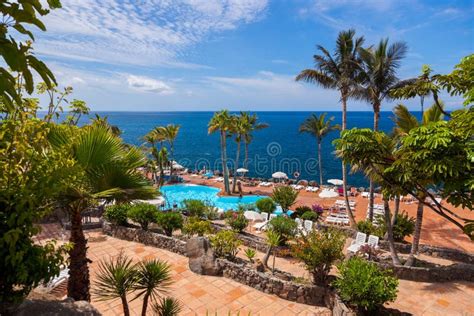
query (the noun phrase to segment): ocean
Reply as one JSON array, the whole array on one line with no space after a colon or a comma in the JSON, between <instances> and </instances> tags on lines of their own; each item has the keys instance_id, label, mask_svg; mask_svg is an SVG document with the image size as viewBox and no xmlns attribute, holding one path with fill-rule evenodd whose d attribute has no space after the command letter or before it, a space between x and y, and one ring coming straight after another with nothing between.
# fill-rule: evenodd
<instances>
[{"instance_id":1,"label":"ocean","mask_svg":"<svg viewBox=\"0 0 474 316\"><path fill-rule=\"evenodd\" d=\"M315 138L298 132L299 125L312 113L320 114L320 112L256 112L260 121L270 124L268 128L255 132L253 140L249 147L249 154L248 175L253 177L270 178L272 173L279 171L285 172L292 179L295 172L300 173L299 179L319 181L319 169L317 161L317 144ZM214 112L93 112L88 116L93 118L95 113L101 116L107 116L110 123L120 128L125 142L139 146L143 144L142 137L150 131L153 127L172 123L182 125L174 146L174 159L191 170L200 170L204 167L208 170L221 170L219 138L217 134L208 135L207 125ZM323 174L325 180L332 178L341 179L341 162L335 157L332 142L340 134L336 130L325 137L322 144ZM373 112L347 112L347 127L373 127ZM393 129L392 112L382 112L380 119L380 130L389 132ZM349 174L348 183L357 187L369 185L363 174ZM228 156L230 167L235 160L236 145L234 139L228 138ZM328 112L328 117L334 116L334 123L341 124L342 112ZM243 146L239 166L242 166L244 155ZM88 118L83 116L81 123L87 122Z\"/></svg>"}]
</instances>

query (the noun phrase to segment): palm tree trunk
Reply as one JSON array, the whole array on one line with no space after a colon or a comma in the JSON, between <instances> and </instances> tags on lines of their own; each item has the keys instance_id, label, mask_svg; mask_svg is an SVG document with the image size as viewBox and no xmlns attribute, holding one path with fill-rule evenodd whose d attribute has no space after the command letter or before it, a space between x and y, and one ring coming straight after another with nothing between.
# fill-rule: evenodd
<instances>
[{"instance_id":1,"label":"palm tree trunk","mask_svg":"<svg viewBox=\"0 0 474 316\"><path fill-rule=\"evenodd\" d=\"M147 307L148 307L149 294L147 293L145 293L143 300L142 312L142 316L146 316Z\"/></svg>"},{"instance_id":2,"label":"palm tree trunk","mask_svg":"<svg viewBox=\"0 0 474 316\"><path fill-rule=\"evenodd\" d=\"M342 162L342 172L343 188L343 192L346 208L349 218L351 227L355 227L356 226L356 222L349 203L347 188L347 173L346 166L344 162ZM342 126L341 133L343 132L342 131L346 130L347 120L347 98L346 93L341 92L342 108Z\"/></svg>"},{"instance_id":3,"label":"palm tree trunk","mask_svg":"<svg viewBox=\"0 0 474 316\"><path fill-rule=\"evenodd\" d=\"M391 220L390 213L389 203L387 198L384 198L384 215L385 223L387 227L387 231L388 237L389 248L392 259L394 265L401 265L400 259L399 259L395 248L393 236L393 228L391 224Z\"/></svg>"},{"instance_id":4,"label":"palm tree trunk","mask_svg":"<svg viewBox=\"0 0 474 316\"><path fill-rule=\"evenodd\" d=\"M268 268L268 261L273 248L272 246L268 246L267 252L266 253L263 259L262 258L262 262L264 266L264 267Z\"/></svg>"},{"instance_id":5,"label":"palm tree trunk","mask_svg":"<svg viewBox=\"0 0 474 316\"><path fill-rule=\"evenodd\" d=\"M374 185L373 180L370 180L369 189L369 221L373 221L374 200L375 196L374 195ZM374 131L378 131L379 124L380 110L380 104L376 102L373 106L374 114L374 125L373 129Z\"/></svg>"},{"instance_id":6,"label":"palm tree trunk","mask_svg":"<svg viewBox=\"0 0 474 316\"><path fill-rule=\"evenodd\" d=\"M223 160L222 162L223 166L224 180L225 192L230 195L229 175L228 171L227 162L227 157L226 142L226 138L225 131L221 131L222 146L222 150L223 154L222 155Z\"/></svg>"},{"instance_id":7,"label":"palm tree trunk","mask_svg":"<svg viewBox=\"0 0 474 316\"><path fill-rule=\"evenodd\" d=\"M244 168L248 170L248 148L249 144L246 140L245 142L245 146L244 149L245 153L244 166Z\"/></svg>"},{"instance_id":8,"label":"palm tree trunk","mask_svg":"<svg viewBox=\"0 0 474 316\"><path fill-rule=\"evenodd\" d=\"M238 141L237 144L236 161L235 159L234 174L233 179L232 192L235 193L236 193L237 174L237 171L239 164L240 153L241 143L242 142Z\"/></svg>"},{"instance_id":9,"label":"palm tree trunk","mask_svg":"<svg viewBox=\"0 0 474 316\"><path fill-rule=\"evenodd\" d=\"M90 284L87 253L87 241L85 238L82 227L81 208L81 204L70 207L71 215L71 231L70 242L74 245L69 254L70 256L68 287L68 297L72 297L76 301L81 300L90 301L90 294L89 292Z\"/></svg>"},{"instance_id":10,"label":"palm tree trunk","mask_svg":"<svg viewBox=\"0 0 474 316\"><path fill-rule=\"evenodd\" d=\"M392 228L395 226L400 207L400 195L397 195L395 198L395 205L394 212L392 216L391 221ZM384 239L387 240L388 238L388 233L386 232L384 236Z\"/></svg>"},{"instance_id":11,"label":"palm tree trunk","mask_svg":"<svg viewBox=\"0 0 474 316\"><path fill-rule=\"evenodd\" d=\"M122 304L123 308L124 316L130 316L129 308L127 300L125 295L121 297Z\"/></svg>"},{"instance_id":12,"label":"palm tree trunk","mask_svg":"<svg viewBox=\"0 0 474 316\"><path fill-rule=\"evenodd\" d=\"M321 152L322 148L321 147L321 139L318 138L317 143L318 141L318 161L319 165L320 181L321 186L323 183L322 164L322 156Z\"/></svg>"},{"instance_id":13,"label":"palm tree trunk","mask_svg":"<svg viewBox=\"0 0 474 316\"><path fill-rule=\"evenodd\" d=\"M418 203L416 219L415 228L412 245L409 256L405 264L405 266L412 266L414 262L414 257L418 252L419 245L421 234L422 222L423 218L424 204L422 201L424 201L425 197L424 195L419 195L420 199L421 199Z\"/></svg>"}]
</instances>

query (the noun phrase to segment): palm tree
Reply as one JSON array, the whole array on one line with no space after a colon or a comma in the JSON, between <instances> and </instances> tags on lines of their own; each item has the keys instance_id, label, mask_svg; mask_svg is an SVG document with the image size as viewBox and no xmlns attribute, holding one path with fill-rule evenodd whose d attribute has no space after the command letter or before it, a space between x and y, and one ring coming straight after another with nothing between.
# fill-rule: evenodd
<instances>
[{"instance_id":1,"label":"palm tree","mask_svg":"<svg viewBox=\"0 0 474 316\"><path fill-rule=\"evenodd\" d=\"M420 123L414 115L410 113L406 107L400 104L394 108L394 115L395 113L394 121L395 125L393 133L396 138L399 139L408 134L412 129L438 121L443 120L444 116L443 111L443 105L442 101L438 101L427 110L423 114L421 122ZM414 262L414 256L418 251L421 234L421 230L424 208L424 201L426 197L424 192L420 191L418 194L418 202L414 236L410 253L410 254L405 264L410 267Z\"/></svg>"},{"instance_id":2,"label":"palm tree","mask_svg":"<svg viewBox=\"0 0 474 316\"><path fill-rule=\"evenodd\" d=\"M342 127L341 132L346 129L347 117L347 101L352 95L354 85L358 78L359 69L360 71L358 52L364 42L364 37L355 38L355 31L352 29L339 32L336 44L336 49L334 55L331 55L327 49L319 45L316 47L321 51L322 55L314 55L315 69L304 69L296 78L297 81L305 81L317 84L327 89L335 89L340 92L342 108ZM352 226L356 225L354 217L350 207L347 192L347 174L345 165L343 162L342 167L343 187L346 206Z\"/></svg>"},{"instance_id":3,"label":"palm tree","mask_svg":"<svg viewBox=\"0 0 474 316\"><path fill-rule=\"evenodd\" d=\"M234 167L233 179L232 192L235 193L236 191L237 175L237 171L239 167L239 163L241 147L242 140L245 134L250 128L248 120L244 116L238 115L240 116L232 116L232 124L233 122L232 131L237 146L236 151L236 157Z\"/></svg>"},{"instance_id":4,"label":"palm tree","mask_svg":"<svg viewBox=\"0 0 474 316\"><path fill-rule=\"evenodd\" d=\"M163 138L167 141L170 147L170 158L171 162L170 167L170 178L172 178L173 174L174 151L174 142L178 134L181 125L169 124L166 126L158 127L157 135L161 134Z\"/></svg>"},{"instance_id":5,"label":"palm tree","mask_svg":"<svg viewBox=\"0 0 474 316\"><path fill-rule=\"evenodd\" d=\"M400 61L404 58L407 50L407 45L403 42L398 42L388 45L388 39L382 39L374 50L374 47L364 48L360 47L358 51L362 62L362 69L360 78L363 83L354 90L354 95L371 103L374 114L374 124L373 128L376 132L379 126L380 110L383 100L390 97L389 93L399 82L396 72L400 65ZM369 220L373 220L374 190L374 183L370 180Z\"/></svg>"},{"instance_id":6,"label":"palm tree","mask_svg":"<svg viewBox=\"0 0 474 316\"><path fill-rule=\"evenodd\" d=\"M322 150L321 146L322 140L329 132L340 129L340 125L331 125L331 124L335 117L330 117L327 121L326 118L327 113L323 113L318 117L317 115L313 114L308 118L300 125L299 132L304 133L308 133L315 137L317 141L318 153L318 161L319 165L320 181L321 185L323 184L322 163Z\"/></svg>"},{"instance_id":7,"label":"palm tree","mask_svg":"<svg viewBox=\"0 0 474 316\"><path fill-rule=\"evenodd\" d=\"M158 303L153 304L153 309L157 316L178 316L182 309L181 305L179 301L171 297L166 297L161 299Z\"/></svg>"},{"instance_id":8,"label":"palm tree","mask_svg":"<svg viewBox=\"0 0 474 316\"><path fill-rule=\"evenodd\" d=\"M224 182L225 192L230 195L229 175L227 163L227 150L226 139L229 133L232 129L232 119L228 111L229 110L221 110L221 111L214 113L214 115L211 119L208 125L208 133L211 134L219 130L220 135L221 157L224 178Z\"/></svg>"},{"instance_id":9,"label":"palm tree","mask_svg":"<svg viewBox=\"0 0 474 316\"><path fill-rule=\"evenodd\" d=\"M68 151L81 185L70 186L64 194L61 201L70 215L71 221L71 230L70 241L74 245L70 251L70 260L68 286L68 296L78 300L90 300L90 284L87 253L87 241L83 233L81 213L89 207L98 199L115 200L119 202L137 199L152 199L158 194L155 190L137 169L146 163L146 159L136 147L126 146L120 138L112 134L111 130L101 125L93 125L80 128L72 126L57 126L50 132L50 141L53 146Z\"/></svg>"},{"instance_id":10,"label":"palm tree","mask_svg":"<svg viewBox=\"0 0 474 316\"><path fill-rule=\"evenodd\" d=\"M159 260L151 260L147 261L141 262L137 265L137 281L132 290L138 291L135 299L143 295L142 316L146 316L149 298L156 303L161 294L165 294L172 282L170 267L167 263Z\"/></svg>"},{"instance_id":11,"label":"palm tree","mask_svg":"<svg viewBox=\"0 0 474 316\"><path fill-rule=\"evenodd\" d=\"M268 261L270 256L273 252L274 259L273 257L272 273L274 272L275 262L275 255L274 250L279 244L280 246L281 239L281 235L277 232L271 229L267 231L267 237L266 241L267 245L268 246L267 251L263 259L262 260L263 265L267 268L268 268Z\"/></svg>"},{"instance_id":12,"label":"palm tree","mask_svg":"<svg viewBox=\"0 0 474 316\"><path fill-rule=\"evenodd\" d=\"M127 293L131 291L137 279L137 272L134 267L131 259L126 258L121 252L117 258L99 262L96 285L94 292L101 301L114 299L116 298L120 298L122 303L124 314L126 316L130 315L127 297Z\"/></svg>"},{"instance_id":13,"label":"palm tree","mask_svg":"<svg viewBox=\"0 0 474 316\"><path fill-rule=\"evenodd\" d=\"M244 148L245 155L244 156L244 168L248 170L248 158L249 146L253 138L253 132L269 127L269 124L263 123L258 122L258 116L255 114L250 115L248 112L240 112L241 117L244 122L245 129L244 130L243 139L245 147Z\"/></svg>"}]
</instances>

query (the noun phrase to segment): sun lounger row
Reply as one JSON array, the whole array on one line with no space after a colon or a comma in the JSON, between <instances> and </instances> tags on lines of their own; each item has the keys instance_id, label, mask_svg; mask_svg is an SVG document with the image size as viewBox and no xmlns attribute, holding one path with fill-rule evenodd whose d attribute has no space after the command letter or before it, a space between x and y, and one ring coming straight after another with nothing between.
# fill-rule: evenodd
<instances>
[{"instance_id":1,"label":"sun lounger row","mask_svg":"<svg viewBox=\"0 0 474 316\"><path fill-rule=\"evenodd\" d=\"M336 200L335 203L336 206L341 207L345 207L346 205L345 200ZM352 200L349 200L349 206L352 208L356 206L356 202Z\"/></svg>"},{"instance_id":2,"label":"sun lounger row","mask_svg":"<svg viewBox=\"0 0 474 316\"><path fill-rule=\"evenodd\" d=\"M259 185L263 187L271 187L273 184L270 182L261 182Z\"/></svg>"},{"instance_id":3,"label":"sun lounger row","mask_svg":"<svg viewBox=\"0 0 474 316\"><path fill-rule=\"evenodd\" d=\"M335 224L348 225L349 223L349 218L347 214L343 213L331 213L325 220L326 222L331 224Z\"/></svg>"},{"instance_id":4,"label":"sun lounger row","mask_svg":"<svg viewBox=\"0 0 474 316\"><path fill-rule=\"evenodd\" d=\"M320 189L317 187L310 186L306 187L306 192L316 192Z\"/></svg>"}]
</instances>

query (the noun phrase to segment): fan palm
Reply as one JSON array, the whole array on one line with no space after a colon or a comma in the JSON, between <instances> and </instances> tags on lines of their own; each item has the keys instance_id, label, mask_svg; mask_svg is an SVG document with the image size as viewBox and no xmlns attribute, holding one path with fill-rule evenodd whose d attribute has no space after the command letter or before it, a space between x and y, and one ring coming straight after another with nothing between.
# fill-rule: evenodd
<instances>
[{"instance_id":1,"label":"fan palm","mask_svg":"<svg viewBox=\"0 0 474 316\"><path fill-rule=\"evenodd\" d=\"M411 130L420 126L443 120L444 116L443 111L443 105L442 101L438 101L424 112L421 121L418 121L414 115L410 113L406 107L400 104L394 108L394 115L395 113L394 121L395 125L394 130L394 136L399 139L408 134ZM406 262L407 267L413 265L414 260L414 256L418 251L421 234L421 228L423 219L424 205L424 200L426 197L424 192L420 191L418 195L419 200L417 208L417 213L416 217L415 230L410 254Z\"/></svg>"},{"instance_id":2,"label":"fan palm","mask_svg":"<svg viewBox=\"0 0 474 316\"><path fill-rule=\"evenodd\" d=\"M227 150L226 139L229 133L232 129L232 125L233 125L231 116L227 110L223 110L215 113L208 124L208 133L211 134L218 131L220 135L221 157L224 179L224 188L226 193L230 195L229 175L227 163Z\"/></svg>"},{"instance_id":3,"label":"fan palm","mask_svg":"<svg viewBox=\"0 0 474 316\"><path fill-rule=\"evenodd\" d=\"M149 298L156 303L161 294L165 294L172 282L170 267L167 263L159 260L150 260L148 261L140 262L137 266L137 282L132 288L138 292L135 298L143 296L142 316L146 316Z\"/></svg>"},{"instance_id":4,"label":"fan palm","mask_svg":"<svg viewBox=\"0 0 474 316\"><path fill-rule=\"evenodd\" d=\"M296 78L297 81L305 81L319 85L327 89L335 89L339 91L341 97L342 111L342 131L346 130L347 118L347 101L353 94L353 88L357 81L360 68L358 53L364 42L364 37L355 38L355 31L351 29L339 33L336 44L336 49L334 55L331 55L327 49L319 45L317 47L322 54L313 56L315 64L315 69L304 69ZM342 164L343 190L351 225L355 227L355 220L349 205L347 190L347 174L345 164Z\"/></svg>"},{"instance_id":5,"label":"fan palm","mask_svg":"<svg viewBox=\"0 0 474 316\"><path fill-rule=\"evenodd\" d=\"M258 122L258 118L256 114L251 115L247 112L241 112L240 115L245 122L245 127L243 136L244 146L245 144L244 153L245 151L244 160L244 168L248 170L248 158L249 146L253 138L253 132L269 127L269 124L263 123Z\"/></svg>"},{"instance_id":6,"label":"fan palm","mask_svg":"<svg viewBox=\"0 0 474 316\"><path fill-rule=\"evenodd\" d=\"M315 137L317 141L318 153L318 157L320 180L320 184L323 185L322 162L322 150L321 146L322 140L329 132L340 129L340 125L331 125L335 117L331 117L326 120L327 113L323 113L318 117L317 115L313 114L303 122L300 126L299 131L303 133L308 133Z\"/></svg>"},{"instance_id":7,"label":"fan palm","mask_svg":"<svg viewBox=\"0 0 474 316\"><path fill-rule=\"evenodd\" d=\"M97 274L97 280L95 284L94 292L101 301L120 298L122 303L124 314L126 316L130 315L127 297L127 293L131 291L137 279L137 273L131 260L127 258L121 253L117 258L99 262Z\"/></svg>"},{"instance_id":8,"label":"fan palm","mask_svg":"<svg viewBox=\"0 0 474 316\"><path fill-rule=\"evenodd\" d=\"M371 103L374 114L374 124L373 129L377 132L379 125L380 111L383 100L390 97L389 92L398 84L399 80L396 74L396 70L400 67L400 62L405 56L407 49L406 43L398 42L388 45L388 39L382 39L376 48L371 47L367 48L359 48L359 53L362 63L362 70L359 77L363 84L356 87L354 95ZM374 186L373 181L370 181L369 215L369 219L373 220L374 190Z\"/></svg>"},{"instance_id":9,"label":"fan palm","mask_svg":"<svg viewBox=\"0 0 474 316\"><path fill-rule=\"evenodd\" d=\"M80 128L64 126L57 126L50 134L50 141L54 146L67 148L70 153L70 158L74 161L79 184L69 187L62 197L62 201L71 218L71 232L70 241L74 244L70 254L70 261L68 285L68 296L78 300L90 300L89 288L90 284L87 254L87 242L83 234L81 213L90 206L98 199L125 201L136 199L147 199L154 198L158 194L155 190L137 169L146 163L146 159L136 147L126 146L121 139L113 134L110 129L100 125L93 125Z\"/></svg>"}]
</instances>

